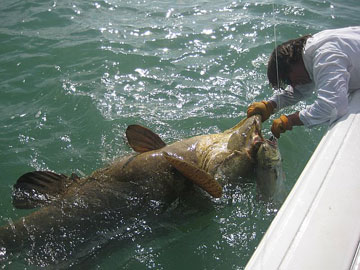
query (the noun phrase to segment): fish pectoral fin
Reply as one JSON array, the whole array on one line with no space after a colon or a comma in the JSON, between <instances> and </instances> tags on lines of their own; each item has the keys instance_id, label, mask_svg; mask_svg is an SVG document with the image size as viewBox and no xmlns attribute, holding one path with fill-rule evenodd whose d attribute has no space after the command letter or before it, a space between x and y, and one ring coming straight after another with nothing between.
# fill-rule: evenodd
<instances>
[{"instance_id":1,"label":"fish pectoral fin","mask_svg":"<svg viewBox=\"0 0 360 270\"><path fill-rule=\"evenodd\" d=\"M166 145L160 137L156 134L150 130L142 126L138 125L129 125L126 131L126 135L129 145L132 147L134 151L141 153L160 149L164 147Z\"/></svg>"},{"instance_id":2,"label":"fish pectoral fin","mask_svg":"<svg viewBox=\"0 0 360 270\"><path fill-rule=\"evenodd\" d=\"M165 152L163 154L167 161L184 176L200 187L207 192L212 196L219 199L222 195L222 188L220 184L209 174L205 171L193 165L188 162L176 157L172 156Z\"/></svg>"},{"instance_id":3,"label":"fish pectoral fin","mask_svg":"<svg viewBox=\"0 0 360 270\"><path fill-rule=\"evenodd\" d=\"M58 197L64 190L67 186L70 181L68 177L62 174L58 174L48 171L32 171L34 172L29 172L21 176L17 181L14 186L12 197L14 207L21 209L29 209L42 206L48 204Z\"/></svg>"}]
</instances>

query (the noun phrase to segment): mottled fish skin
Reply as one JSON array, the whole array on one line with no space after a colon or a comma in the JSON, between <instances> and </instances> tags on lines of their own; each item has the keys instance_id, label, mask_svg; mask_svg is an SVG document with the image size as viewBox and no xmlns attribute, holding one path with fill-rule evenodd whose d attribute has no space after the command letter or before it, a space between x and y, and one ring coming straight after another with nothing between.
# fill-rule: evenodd
<instances>
[{"instance_id":1,"label":"mottled fish skin","mask_svg":"<svg viewBox=\"0 0 360 270\"><path fill-rule=\"evenodd\" d=\"M142 134L136 127L129 134L133 134L142 140L148 140L143 143L137 143L136 138L130 143L136 146L141 153L119 158L107 167L97 170L85 178L71 177L67 178L61 177L66 185L61 184L58 193L51 197L55 199L42 202L43 206L36 211L16 221L0 227L0 249L6 253L28 247L34 248L45 246L49 238L61 247L63 252L75 252L80 249L84 242L92 240L96 232L110 230L124 225L129 220L155 217L164 211L171 203L194 187L193 183L172 165L165 155L176 158L177 162L186 161L190 168L194 166L219 182L220 186L226 183L225 178L232 179L238 179L255 169L257 150L262 139L260 131L260 116L256 115L245 119L232 128L221 133L217 134L196 136L167 145L163 144L160 138L154 135L148 136L146 130ZM155 139L157 143L152 144L150 137ZM58 251L58 257L63 256L62 252ZM18 204L24 206L26 200ZM84 239L77 242L73 239Z\"/></svg>"},{"instance_id":2,"label":"mottled fish skin","mask_svg":"<svg viewBox=\"0 0 360 270\"><path fill-rule=\"evenodd\" d=\"M257 154L256 177L258 192L259 196L266 200L273 198L280 192L285 178L282 168L282 160L280 152L278 147L278 143L276 138L272 138L271 140L264 140L264 141L259 148Z\"/></svg>"}]
</instances>

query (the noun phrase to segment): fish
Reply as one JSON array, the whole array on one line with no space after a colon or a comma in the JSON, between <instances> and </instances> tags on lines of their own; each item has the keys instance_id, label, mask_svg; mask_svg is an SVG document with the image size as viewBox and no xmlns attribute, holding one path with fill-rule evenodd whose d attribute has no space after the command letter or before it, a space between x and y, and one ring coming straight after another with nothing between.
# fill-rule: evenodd
<instances>
[{"instance_id":1,"label":"fish","mask_svg":"<svg viewBox=\"0 0 360 270\"><path fill-rule=\"evenodd\" d=\"M282 164L282 158L279 149L278 144L278 140L274 137L269 138L271 139L266 139L260 146L256 154L256 158L257 162L255 172L256 170L256 180L258 192L258 195L264 199L264 200L268 200L272 198L275 198L281 201L284 194L284 187L285 175L283 171Z\"/></svg>"},{"instance_id":2,"label":"fish","mask_svg":"<svg viewBox=\"0 0 360 270\"><path fill-rule=\"evenodd\" d=\"M8 223L0 227L0 261L5 260L23 249L28 250L27 254L32 254L44 258L37 264L44 265L46 260L56 264L79 252L83 254L91 250L91 243L106 241L106 235L119 234L125 228L129 228L129 223L145 219L155 220L158 216L167 211L176 200L196 190L195 196L204 196L218 198L222 197L222 188L228 183L237 183L249 175L253 174L259 160L265 160L260 153L266 153L265 146L266 142L261 133L261 116L255 115L243 119L235 126L220 133L197 136L167 144L156 134L147 128L137 125L129 125L125 133L128 143L135 152L126 156L117 158L110 164L93 172L89 176L79 177L75 174L68 176L48 171L36 171L25 173L14 184L12 197L14 207L20 209L34 209L30 213L13 222L10 218ZM273 169L265 166L260 167L262 176Z\"/></svg>"}]
</instances>

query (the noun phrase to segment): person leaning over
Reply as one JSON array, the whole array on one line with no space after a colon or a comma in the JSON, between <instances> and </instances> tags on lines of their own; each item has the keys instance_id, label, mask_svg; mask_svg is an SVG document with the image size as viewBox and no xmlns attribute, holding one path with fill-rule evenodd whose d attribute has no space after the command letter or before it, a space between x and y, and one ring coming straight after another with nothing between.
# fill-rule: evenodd
<instances>
[{"instance_id":1,"label":"person leaning over","mask_svg":"<svg viewBox=\"0 0 360 270\"><path fill-rule=\"evenodd\" d=\"M268 120L270 115L283 108L294 104L310 96L316 88L317 97L314 103L302 110L289 115L282 115L273 121L271 131L277 138L287 130L291 130L293 126L303 125L310 127L325 123L331 123L348 112L348 94L360 88L360 27L348 27L339 29L325 30L313 35L308 35L288 41L278 46L272 53L268 63L267 75L272 88L283 90L279 93L273 95L268 101L254 102L248 107L247 116L249 117L255 114L262 114L262 121Z\"/></svg>"}]
</instances>

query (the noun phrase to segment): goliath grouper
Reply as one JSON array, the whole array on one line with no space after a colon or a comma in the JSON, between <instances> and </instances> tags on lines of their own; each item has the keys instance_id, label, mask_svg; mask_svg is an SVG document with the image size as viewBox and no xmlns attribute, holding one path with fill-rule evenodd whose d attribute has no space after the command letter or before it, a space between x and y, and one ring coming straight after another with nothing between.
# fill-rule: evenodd
<instances>
[{"instance_id":1,"label":"goliath grouper","mask_svg":"<svg viewBox=\"0 0 360 270\"><path fill-rule=\"evenodd\" d=\"M266 160L262 153L269 153L261 150L269 143L261 136L261 122L259 114L242 120L242 121L232 128L218 134L197 136L167 145L155 134L146 128L136 125L129 126L126 133L129 144L138 153L117 159L107 167L95 171L89 176L80 178L74 174L69 177L48 171L36 171L27 173L20 177L14 186L13 205L17 208L38 208L28 215L0 227L0 260L23 249L33 250L38 249L55 262L79 251L84 252L83 246L90 242L101 241L104 232L115 231L129 220L149 219L157 216L167 209L175 200L194 189L204 190L214 197L222 197L222 187L227 183L235 183L255 170L259 160ZM261 164L261 176L276 173L276 168L268 167ZM209 196L204 192L197 192L198 196ZM264 191L264 181L258 180ZM264 192L272 192L271 187ZM277 155L278 149L274 148Z\"/></svg>"}]
</instances>

